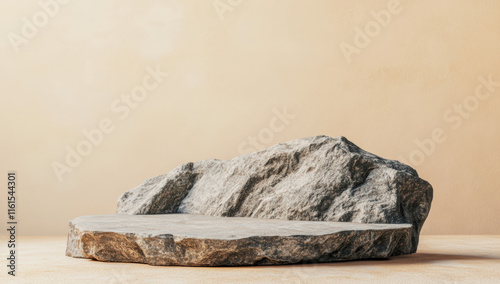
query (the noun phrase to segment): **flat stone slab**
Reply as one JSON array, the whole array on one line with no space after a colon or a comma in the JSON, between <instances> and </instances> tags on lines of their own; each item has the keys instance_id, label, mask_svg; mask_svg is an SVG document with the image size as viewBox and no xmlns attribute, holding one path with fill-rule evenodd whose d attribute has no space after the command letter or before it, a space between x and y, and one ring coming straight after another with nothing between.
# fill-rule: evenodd
<instances>
[{"instance_id":1,"label":"flat stone slab","mask_svg":"<svg viewBox=\"0 0 500 284\"><path fill-rule=\"evenodd\" d=\"M374 224L319 221L297 221L274 219L263 219L244 217L220 217L186 214L159 214L157 215L98 215L77 217L70 222L66 252L66 256L95 259L101 261L146 263L152 265L218 266L265 265L340 261L348 260L380 258L412 253L412 224Z\"/></svg>"}]
</instances>

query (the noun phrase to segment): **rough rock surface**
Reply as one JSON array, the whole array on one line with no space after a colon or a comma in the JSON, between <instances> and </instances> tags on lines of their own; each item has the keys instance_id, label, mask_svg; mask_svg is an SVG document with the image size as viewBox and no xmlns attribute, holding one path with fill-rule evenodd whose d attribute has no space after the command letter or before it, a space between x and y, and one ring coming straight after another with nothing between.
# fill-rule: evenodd
<instances>
[{"instance_id":1,"label":"rough rock surface","mask_svg":"<svg viewBox=\"0 0 500 284\"><path fill-rule=\"evenodd\" d=\"M154 265L223 266L248 265L261 265L324 262L355 259L384 258L392 255L407 254L412 250L411 237L412 229L410 224L372 224L333 222L303 221L233 217L232 218L182 214L167 214L163 215L103 215L79 217L71 221L66 254L69 256L95 259L103 261L136 262Z\"/></svg>"},{"instance_id":2,"label":"rough rock surface","mask_svg":"<svg viewBox=\"0 0 500 284\"><path fill-rule=\"evenodd\" d=\"M361 149L344 137L333 138L325 136L317 136L287 142L250 154L239 156L231 160L209 160L183 164L166 174L148 179L136 188L126 192L119 198L117 214L157 214L180 213L230 217L249 217L271 219L397 224L408 223L412 225L411 240L411 249L405 253L413 253L417 249L419 233L429 212L433 194L431 185L419 177L414 169L397 161L384 159Z\"/></svg>"}]
</instances>

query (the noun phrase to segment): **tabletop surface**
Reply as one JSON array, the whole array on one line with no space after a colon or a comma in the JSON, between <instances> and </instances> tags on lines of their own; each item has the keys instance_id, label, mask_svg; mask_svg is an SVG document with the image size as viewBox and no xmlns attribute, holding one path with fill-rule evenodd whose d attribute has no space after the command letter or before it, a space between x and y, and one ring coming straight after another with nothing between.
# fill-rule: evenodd
<instances>
[{"instance_id":1,"label":"tabletop surface","mask_svg":"<svg viewBox=\"0 0 500 284\"><path fill-rule=\"evenodd\" d=\"M247 267L183 267L151 266L144 264L99 262L87 259L78 259L65 256L66 236L52 237L20 237L18 241L18 265L16 277L8 276L5 266L0 277L0 283L64 283L70 279L74 283L222 283L226 282L239 283L333 283L355 283L360 282L377 283L449 283L500 283L500 235L434 236L422 235L417 254L393 257L385 260L354 261L320 264ZM1 253L2 259L7 253L6 236L1 236L2 249Z\"/></svg>"}]
</instances>

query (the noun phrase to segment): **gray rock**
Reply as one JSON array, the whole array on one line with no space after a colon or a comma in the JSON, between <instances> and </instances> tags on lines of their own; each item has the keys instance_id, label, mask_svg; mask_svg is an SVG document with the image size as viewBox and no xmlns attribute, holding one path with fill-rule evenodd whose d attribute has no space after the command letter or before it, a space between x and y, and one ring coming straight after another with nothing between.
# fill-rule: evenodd
<instances>
[{"instance_id":1,"label":"gray rock","mask_svg":"<svg viewBox=\"0 0 500 284\"><path fill-rule=\"evenodd\" d=\"M412 225L411 240L411 249L404 253L414 253L417 249L419 233L429 212L433 194L431 185L419 177L414 169L397 161L384 159L361 149L343 137L332 138L325 136L317 136L283 143L251 154L239 156L231 160L208 160L184 164L166 174L148 179L136 188L126 192L119 198L117 214L157 214L180 213L228 217L249 217L269 219L346 222L398 224L408 223Z\"/></svg>"},{"instance_id":2,"label":"gray rock","mask_svg":"<svg viewBox=\"0 0 500 284\"><path fill-rule=\"evenodd\" d=\"M216 217L200 215L168 214L164 215L107 215L79 217L71 221L66 254L73 257L89 258L103 261L136 262L154 265L222 266L287 264L377 258L385 258L392 255L407 254L412 251L411 236L413 227L409 224L371 224L336 222L298 221L236 217Z\"/></svg>"}]
</instances>

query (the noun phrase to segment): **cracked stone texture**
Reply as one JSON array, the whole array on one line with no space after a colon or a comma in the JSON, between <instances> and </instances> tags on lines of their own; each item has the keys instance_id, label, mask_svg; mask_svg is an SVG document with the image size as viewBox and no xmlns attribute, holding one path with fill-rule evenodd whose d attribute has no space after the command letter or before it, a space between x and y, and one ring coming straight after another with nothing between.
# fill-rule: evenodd
<instances>
[{"instance_id":1,"label":"cracked stone texture","mask_svg":"<svg viewBox=\"0 0 500 284\"><path fill-rule=\"evenodd\" d=\"M297 263L324 262L359 259L384 258L390 256L410 253L412 249L411 239L412 229L411 224L371 224L336 222L298 221L236 217L219 217L183 214L164 214L160 215L102 215L78 217L70 222L66 255L74 257L97 259L103 261L147 263L153 265L218 266L290 264Z\"/></svg>"},{"instance_id":2,"label":"cracked stone texture","mask_svg":"<svg viewBox=\"0 0 500 284\"><path fill-rule=\"evenodd\" d=\"M282 143L254 153L239 156L230 160L219 160L215 159L183 164L166 174L150 178L135 188L124 193L118 200L117 214L157 214L180 213L230 217L249 217L271 219L396 224L408 223L412 225L411 244L410 253L416 252L420 230L429 212L433 194L432 185L419 177L414 169L397 161L385 159L363 150L344 137L315 136Z\"/></svg>"}]
</instances>

